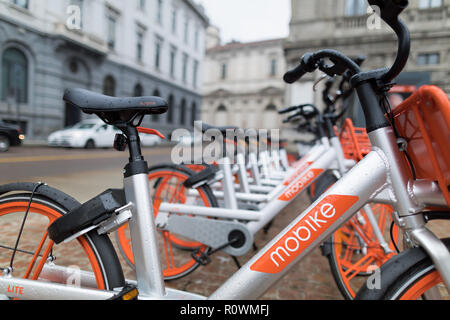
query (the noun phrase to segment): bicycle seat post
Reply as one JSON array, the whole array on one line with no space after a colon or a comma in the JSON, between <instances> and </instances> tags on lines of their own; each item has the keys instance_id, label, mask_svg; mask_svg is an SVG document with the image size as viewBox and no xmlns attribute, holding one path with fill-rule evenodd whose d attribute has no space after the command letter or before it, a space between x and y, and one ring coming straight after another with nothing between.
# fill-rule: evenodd
<instances>
[{"instance_id":1,"label":"bicycle seat post","mask_svg":"<svg viewBox=\"0 0 450 320\"><path fill-rule=\"evenodd\" d=\"M155 225L148 181L148 165L142 155L139 137L136 127L128 123L127 126L120 128L126 136L130 154L129 163L125 166L124 173L124 188L127 202L133 203L132 217L129 222L133 253L135 261L138 289L141 297L159 298L164 297L166 293L160 261L156 230Z\"/></svg>"}]
</instances>

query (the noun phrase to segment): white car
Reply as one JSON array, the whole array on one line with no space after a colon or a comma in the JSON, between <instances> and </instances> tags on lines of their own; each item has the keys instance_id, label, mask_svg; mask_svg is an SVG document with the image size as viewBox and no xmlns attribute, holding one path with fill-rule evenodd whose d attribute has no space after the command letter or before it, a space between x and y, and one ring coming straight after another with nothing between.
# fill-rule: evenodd
<instances>
[{"instance_id":1,"label":"white car","mask_svg":"<svg viewBox=\"0 0 450 320\"><path fill-rule=\"evenodd\" d=\"M174 142L179 145L184 146L192 146L196 144L202 144L202 134L196 135L192 132L187 133L189 132L182 131L181 133L177 134L172 134L171 141Z\"/></svg>"},{"instance_id":2,"label":"white car","mask_svg":"<svg viewBox=\"0 0 450 320\"><path fill-rule=\"evenodd\" d=\"M48 145L56 147L81 148L85 148L89 149L96 148L109 148L113 147L114 139L116 134L122 132L114 127L106 124L102 121L97 119L88 119L90 120L85 120L73 126L50 134L48 138ZM157 145L161 143L161 138L152 135L144 134L140 134L141 144L144 147Z\"/></svg>"}]
</instances>

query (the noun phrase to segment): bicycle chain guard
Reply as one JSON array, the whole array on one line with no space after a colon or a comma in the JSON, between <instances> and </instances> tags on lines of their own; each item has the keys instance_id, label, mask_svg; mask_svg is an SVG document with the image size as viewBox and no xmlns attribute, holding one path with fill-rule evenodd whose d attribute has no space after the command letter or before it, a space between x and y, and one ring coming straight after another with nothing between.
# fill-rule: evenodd
<instances>
[{"instance_id":1,"label":"bicycle chain guard","mask_svg":"<svg viewBox=\"0 0 450 320\"><path fill-rule=\"evenodd\" d=\"M167 219L167 223L163 229L166 230L176 235L180 235L201 243L215 249L220 248L231 241L230 237L233 233L238 232L242 233L242 239L239 243L239 245L233 244L229 245L222 249L224 252L233 256L241 256L247 253L252 248L253 242L253 235L244 224L238 222L213 219L174 214L170 214Z\"/></svg>"}]
</instances>

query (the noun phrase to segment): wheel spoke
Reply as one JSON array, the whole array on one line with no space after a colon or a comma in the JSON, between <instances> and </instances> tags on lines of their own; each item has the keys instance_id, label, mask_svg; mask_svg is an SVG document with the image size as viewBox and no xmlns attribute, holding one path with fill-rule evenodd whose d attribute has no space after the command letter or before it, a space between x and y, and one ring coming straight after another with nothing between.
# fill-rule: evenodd
<instances>
[{"instance_id":1,"label":"wheel spoke","mask_svg":"<svg viewBox=\"0 0 450 320\"><path fill-rule=\"evenodd\" d=\"M38 266L36 269L32 278L32 280L37 280L41 272L43 267L46 262L47 258L50 254L51 251L54 244L53 240L50 240L42 256Z\"/></svg>"},{"instance_id":2,"label":"wheel spoke","mask_svg":"<svg viewBox=\"0 0 450 320\"><path fill-rule=\"evenodd\" d=\"M29 276L35 264L36 260L40 253L44 244L47 239L48 235L47 231L46 231L43 236L35 252L31 261L28 266L27 270L25 273L24 277L26 280Z\"/></svg>"}]
</instances>

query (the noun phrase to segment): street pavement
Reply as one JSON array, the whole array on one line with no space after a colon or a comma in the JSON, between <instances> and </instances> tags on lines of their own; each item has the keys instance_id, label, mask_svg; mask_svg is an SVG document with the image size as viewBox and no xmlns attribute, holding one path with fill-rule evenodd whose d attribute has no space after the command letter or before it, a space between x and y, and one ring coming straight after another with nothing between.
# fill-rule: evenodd
<instances>
[{"instance_id":1,"label":"street pavement","mask_svg":"<svg viewBox=\"0 0 450 320\"><path fill-rule=\"evenodd\" d=\"M122 153L112 150L84 150L58 149L43 147L20 147L13 148L8 152L0 155L0 184L22 181L33 182L42 181L72 196L82 203L109 188L122 188L122 169L127 161L127 153ZM327 260L320 254L320 249L316 249L291 272L265 294L261 299L281 299L285 300L298 299L314 300L325 299L338 300L342 298L333 280ZM204 295L208 295L213 292L237 270L236 266L231 257L224 254L218 253L212 257L212 261L209 265L201 267L182 279L168 282L168 286ZM260 231L255 236L255 243L257 247L261 248L309 205L309 198L304 194L278 215L267 235ZM167 147L144 148L144 157L151 164L157 164L170 161L171 148ZM432 223L432 228L442 237L449 234L450 224L445 222ZM133 269L121 258L123 268L127 278L136 279ZM255 253L252 251L243 257L238 258L242 265ZM116 237L110 236L114 243Z\"/></svg>"}]
</instances>

